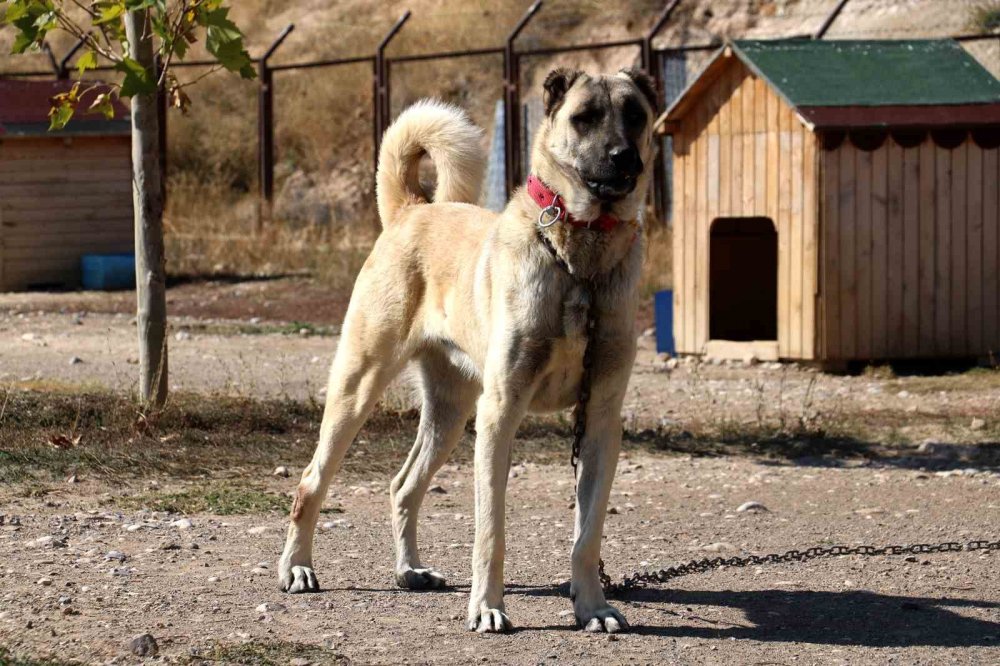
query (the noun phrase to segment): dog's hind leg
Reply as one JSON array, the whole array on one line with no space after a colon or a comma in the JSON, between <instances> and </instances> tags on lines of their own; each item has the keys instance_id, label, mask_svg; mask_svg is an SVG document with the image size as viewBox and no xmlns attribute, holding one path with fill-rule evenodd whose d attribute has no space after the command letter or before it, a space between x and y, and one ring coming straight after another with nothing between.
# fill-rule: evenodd
<instances>
[{"instance_id":1,"label":"dog's hind leg","mask_svg":"<svg viewBox=\"0 0 1000 666\"><path fill-rule=\"evenodd\" d=\"M432 569L423 566L418 553L417 540L418 513L423 499L434 475L446 461L461 438L463 430L474 408L480 389L478 382L471 380L438 350L431 350L424 353L419 362L423 400L420 423L415 443L406 462L391 483L390 490L393 529L396 551L396 582L401 588L418 589L439 588L445 585L445 578Z\"/></svg>"},{"instance_id":2,"label":"dog's hind leg","mask_svg":"<svg viewBox=\"0 0 1000 666\"><path fill-rule=\"evenodd\" d=\"M292 593L317 591L319 587L312 565L312 545L316 523L331 480L339 468L349 446L388 385L410 359L405 340L399 339L402 333L391 326L381 326L359 308L354 312L349 311L341 340L330 373L325 407L318 445L311 462L303 472L295 495L285 547L279 563L279 575L282 590Z\"/></svg>"}]
</instances>

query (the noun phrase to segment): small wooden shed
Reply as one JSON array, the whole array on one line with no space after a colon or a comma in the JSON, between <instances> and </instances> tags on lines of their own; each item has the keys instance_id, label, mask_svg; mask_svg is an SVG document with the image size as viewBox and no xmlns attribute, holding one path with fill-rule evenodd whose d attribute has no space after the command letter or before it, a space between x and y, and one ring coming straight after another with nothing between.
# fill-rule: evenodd
<instances>
[{"instance_id":1,"label":"small wooden shed","mask_svg":"<svg viewBox=\"0 0 1000 666\"><path fill-rule=\"evenodd\" d=\"M24 81L0 80L0 291L46 288L72 288L80 285L82 255L124 253L134 251L131 181L130 123L123 107L115 120L109 121L100 116L81 114L74 118L63 131L49 132L48 114L53 96L69 89L69 81Z\"/></svg>"},{"instance_id":2,"label":"small wooden shed","mask_svg":"<svg viewBox=\"0 0 1000 666\"><path fill-rule=\"evenodd\" d=\"M674 333L678 353L830 362L940 357L983 357L1000 351L1000 250L998 186L1000 182L1000 83L953 40L877 41L736 41L721 49L659 120L674 140Z\"/></svg>"}]
</instances>

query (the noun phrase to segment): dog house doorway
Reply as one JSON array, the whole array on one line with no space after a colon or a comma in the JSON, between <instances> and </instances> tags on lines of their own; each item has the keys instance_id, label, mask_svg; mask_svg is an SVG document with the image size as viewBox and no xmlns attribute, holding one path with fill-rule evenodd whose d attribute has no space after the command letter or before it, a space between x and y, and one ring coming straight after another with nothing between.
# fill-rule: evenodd
<instances>
[{"instance_id":1,"label":"dog house doorway","mask_svg":"<svg viewBox=\"0 0 1000 666\"><path fill-rule=\"evenodd\" d=\"M739 341L777 341L778 257L778 240L775 225L768 217L746 217L742 218L717 218L710 228L709 332L711 340Z\"/></svg>"}]
</instances>

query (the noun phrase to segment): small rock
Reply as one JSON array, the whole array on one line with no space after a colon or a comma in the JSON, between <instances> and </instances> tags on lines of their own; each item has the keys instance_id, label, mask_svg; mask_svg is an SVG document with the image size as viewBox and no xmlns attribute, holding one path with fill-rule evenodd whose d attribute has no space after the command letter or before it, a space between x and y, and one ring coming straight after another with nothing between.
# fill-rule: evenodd
<instances>
[{"instance_id":1,"label":"small rock","mask_svg":"<svg viewBox=\"0 0 1000 666\"><path fill-rule=\"evenodd\" d=\"M266 526L257 526L248 529L246 533L253 535L260 535L266 532L269 528Z\"/></svg>"},{"instance_id":2,"label":"small rock","mask_svg":"<svg viewBox=\"0 0 1000 666\"><path fill-rule=\"evenodd\" d=\"M272 476L288 478L290 475L289 469L285 466L279 466L274 469Z\"/></svg>"},{"instance_id":3,"label":"small rock","mask_svg":"<svg viewBox=\"0 0 1000 666\"><path fill-rule=\"evenodd\" d=\"M565 618L574 616L574 611L572 610L567 609L559 612L559 617Z\"/></svg>"},{"instance_id":4,"label":"small rock","mask_svg":"<svg viewBox=\"0 0 1000 666\"><path fill-rule=\"evenodd\" d=\"M733 550L732 544L725 542L716 542L703 547L703 550L709 552L719 552Z\"/></svg>"},{"instance_id":5,"label":"small rock","mask_svg":"<svg viewBox=\"0 0 1000 666\"><path fill-rule=\"evenodd\" d=\"M72 356L69 360L69 365L73 365L82 364L83 360L79 357L75 356Z\"/></svg>"},{"instance_id":6,"label":"small rock","mask_svg":"<svg viewBox=\"0 0 1000 666\"><path fill-rule=\"evenodd\" d=\"M621 512L620 511L618 507L612 506L607 509L607 513L611 515L617 515Z\"/></svg>"},{"instance_id":7,"label":"small rock","mask_svg":"<svg viewBox=\"0 0 1000 666\"><path fill-rule=\"evenodd\" d=\"M754 366L758 364L759 360L755 354L751 353L744 356L742 360L744 365L749 366Z\"/></svg>"},{"instance_id":8,"label":"small rock","mask_svg":"<svg viewBox=\"0 0 1000 666\"><path fill-rule=\"evenodd\" d=\"M915 451L920 454L932 454L935 452L937 445L933 440L928 439L921 442Z\"/></svg>"},{"instance_id":9,"label":"small rock","mask_svg":"<svg viewBox=\"0 0 1000 666\"><path fill-rule=\"evenodd\" d=\"M73 484L78 483L78 479L77 475L73 474L66 479L66 483L71 484Z\"/></svg>"},{"instance_id":10,"label":"small rock","mask_svg":"<svg viewBox=\"0 0 1000 666\"><path fill-rule=\"evenodd\" d=\"M150 657L158 655L158 645L155 639L152 635L147 633L132 638L129 644L129 648L132 654L139 657Z\"/></svg>"},{"instance_id":11,"label":"small rock","mask_svg":"<svg viewBox=\"0 0 1000 666\"><path fill-rule=\"evenodd\" d=\"M177 520L170 523L171 526L181 530L189 529L193 527L193 524L191 520L186 518L182 518Z\"/></svg>"},{"instance_id":12,"label":"small rock","mask_svg":"<svg viewBox=\"0 0 1000 666\"><path fill-rule=\"evenodd\" d=\"M260 567L256 567L250 570L251 575L266 575L269 573L268 570Z\"/></svg>"},{"instance_id":13,"label":"small rock","mask_svg":"<svg viewBox=\"0 0 1000 666\"><path fill-rule=\"evenodd\" d=\"M126 561L127 555L122 552L116 550L112 550L105 554L105 560L111 561L112 560L120 562Z\"/></svg>"},{"instance_id":14,"label":"small rock","mask_svg":"<svg viewBox=\"0 0 1000 666\"><path fill-rule=\"evenodd\" d=\"M759 502L753 501L749 501L740 505L736 510L738 513L749 512L768 512L769 510L766 506Z\"/></svg>"},{"instance_id":15,"label":"small rock","mask_svg":"<svg viewBox=\"0 0 1000 666\"><path fill-rule=\"evenodd\" d=\"M43 577L38 580L36 584L47 587L52 585L53 582L52 579Z\"/></svg>"},{"instance_id":16,"label":"small rock","mask_svg":"<svg viewBox=\"0 0 1000 666\"><path fill-rule=\"evenodd\" d=\"M134 532L138 531L143 528L143 524L130 524L132 525L127 525L125 528L127 532Z\"/></svg>"},{"instance_id":17,"label":"small rock","mask_svg":"<svg viewBox=\"0 0 1000 666\"><path fill-rule=\"evenodd\" d=\"M265 602L257 606L255 610L259 613L278 612L285 611L286 607L281 604L270 602Z\"/></svg>"},{"instance_id":18,"label":"small rock","mask_svg":"<svg viewBox=\"0 0 1000 666\"><path fill-rule=\"evenodd\" d=\"M220 581L220 578L216 576L212 576L207 579L209 583L216 583Z\"/></svg>"},{"instance_id":19,"label":"small rock","mask_svg":"<svg viewBox=\"0 0 1000 666\"><path fill-rule=\"evenodd\" d=\"M176 341L183 341L190 340L191 336L190 332L184 330L180 330L174 336Z\"/></svg>"},{"instance_id":20,"label":"small rock","mask_svg":"<svg viewBox=\"0 0 1000 666\"><path fill-rule=\"evenodd\" d=\"M973 418L970 424L970 429L976 431L981 430L985 428L986 424L985 420L981 418Z\"/></svg>"},{"instance_id":21,"label":"small rock","mask_svg":"<svg viewBox=\"0 0 1000 666\"><path fill-rule=\"evenodd\" d=\"M437 494L447 494L447 490L440 485L434 485L429 488L428 491L429 492Z\"/></svg>"}]
</instances>

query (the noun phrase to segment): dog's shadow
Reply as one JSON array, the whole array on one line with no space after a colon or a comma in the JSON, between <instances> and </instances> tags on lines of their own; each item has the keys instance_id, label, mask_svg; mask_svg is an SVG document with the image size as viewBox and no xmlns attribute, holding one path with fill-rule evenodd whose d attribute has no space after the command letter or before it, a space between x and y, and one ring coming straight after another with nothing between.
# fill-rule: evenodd
<instances>
[{"instance_id":1,"label":"dog's shadow","mask_svg":"<svg viewBox=\"0 0 1000 666\"><path fill-rule=\"evenodd\" d=\"M744 639L771 642L797 642L815 644L885 647L932 646L947 647L1000 646L1000 623L959 614L961 609L993 609L992 616L1000 617L1000 603L960 598L925 598L887 595L858 590L835 592L773 589L746 592L655 589L633 590L623 598L610 600L619 604L628 617L628 606L638 606L670 616L669 624L660 625L633 625L631 633L673 638ZM727 607L743 609L743 617L734 623L704 617L697 607ZM521 587L509 589L507 593L531 596L565 595L559 587ZM545 630L563 630L573 628L566 625L538 627Z\"/></svg>"},{"instance_id":2,"label":"dog's shadow","mask_svg":"<svg viewBox=\"0 0 1000 666\"><path fill-rule=\"evenodd\" d=\"M629 633L672 638L745 639L757 641L875 647L949 647L1000 646L1000 622L969 617L956 611L960 609L988 609L1000 620L1000 602L970 599L894 596L859 590L837 592L775 589L743 592L686 590L648 588L629 591L624 597L608 599L632 619L629 609L639 607L662 614L666 624L633 624ZM538 586L511 584L506 587L507 595L568 597L568 586ZM697 607L741 608L744 616L735 623L705 617ZM577 630L572 624L516 627L516 632ZM422 591L422 593L452 593L470 589L467 584ZM340 590L408 594L405 590L346 587Z\"/></svg>"}]
</instances>

